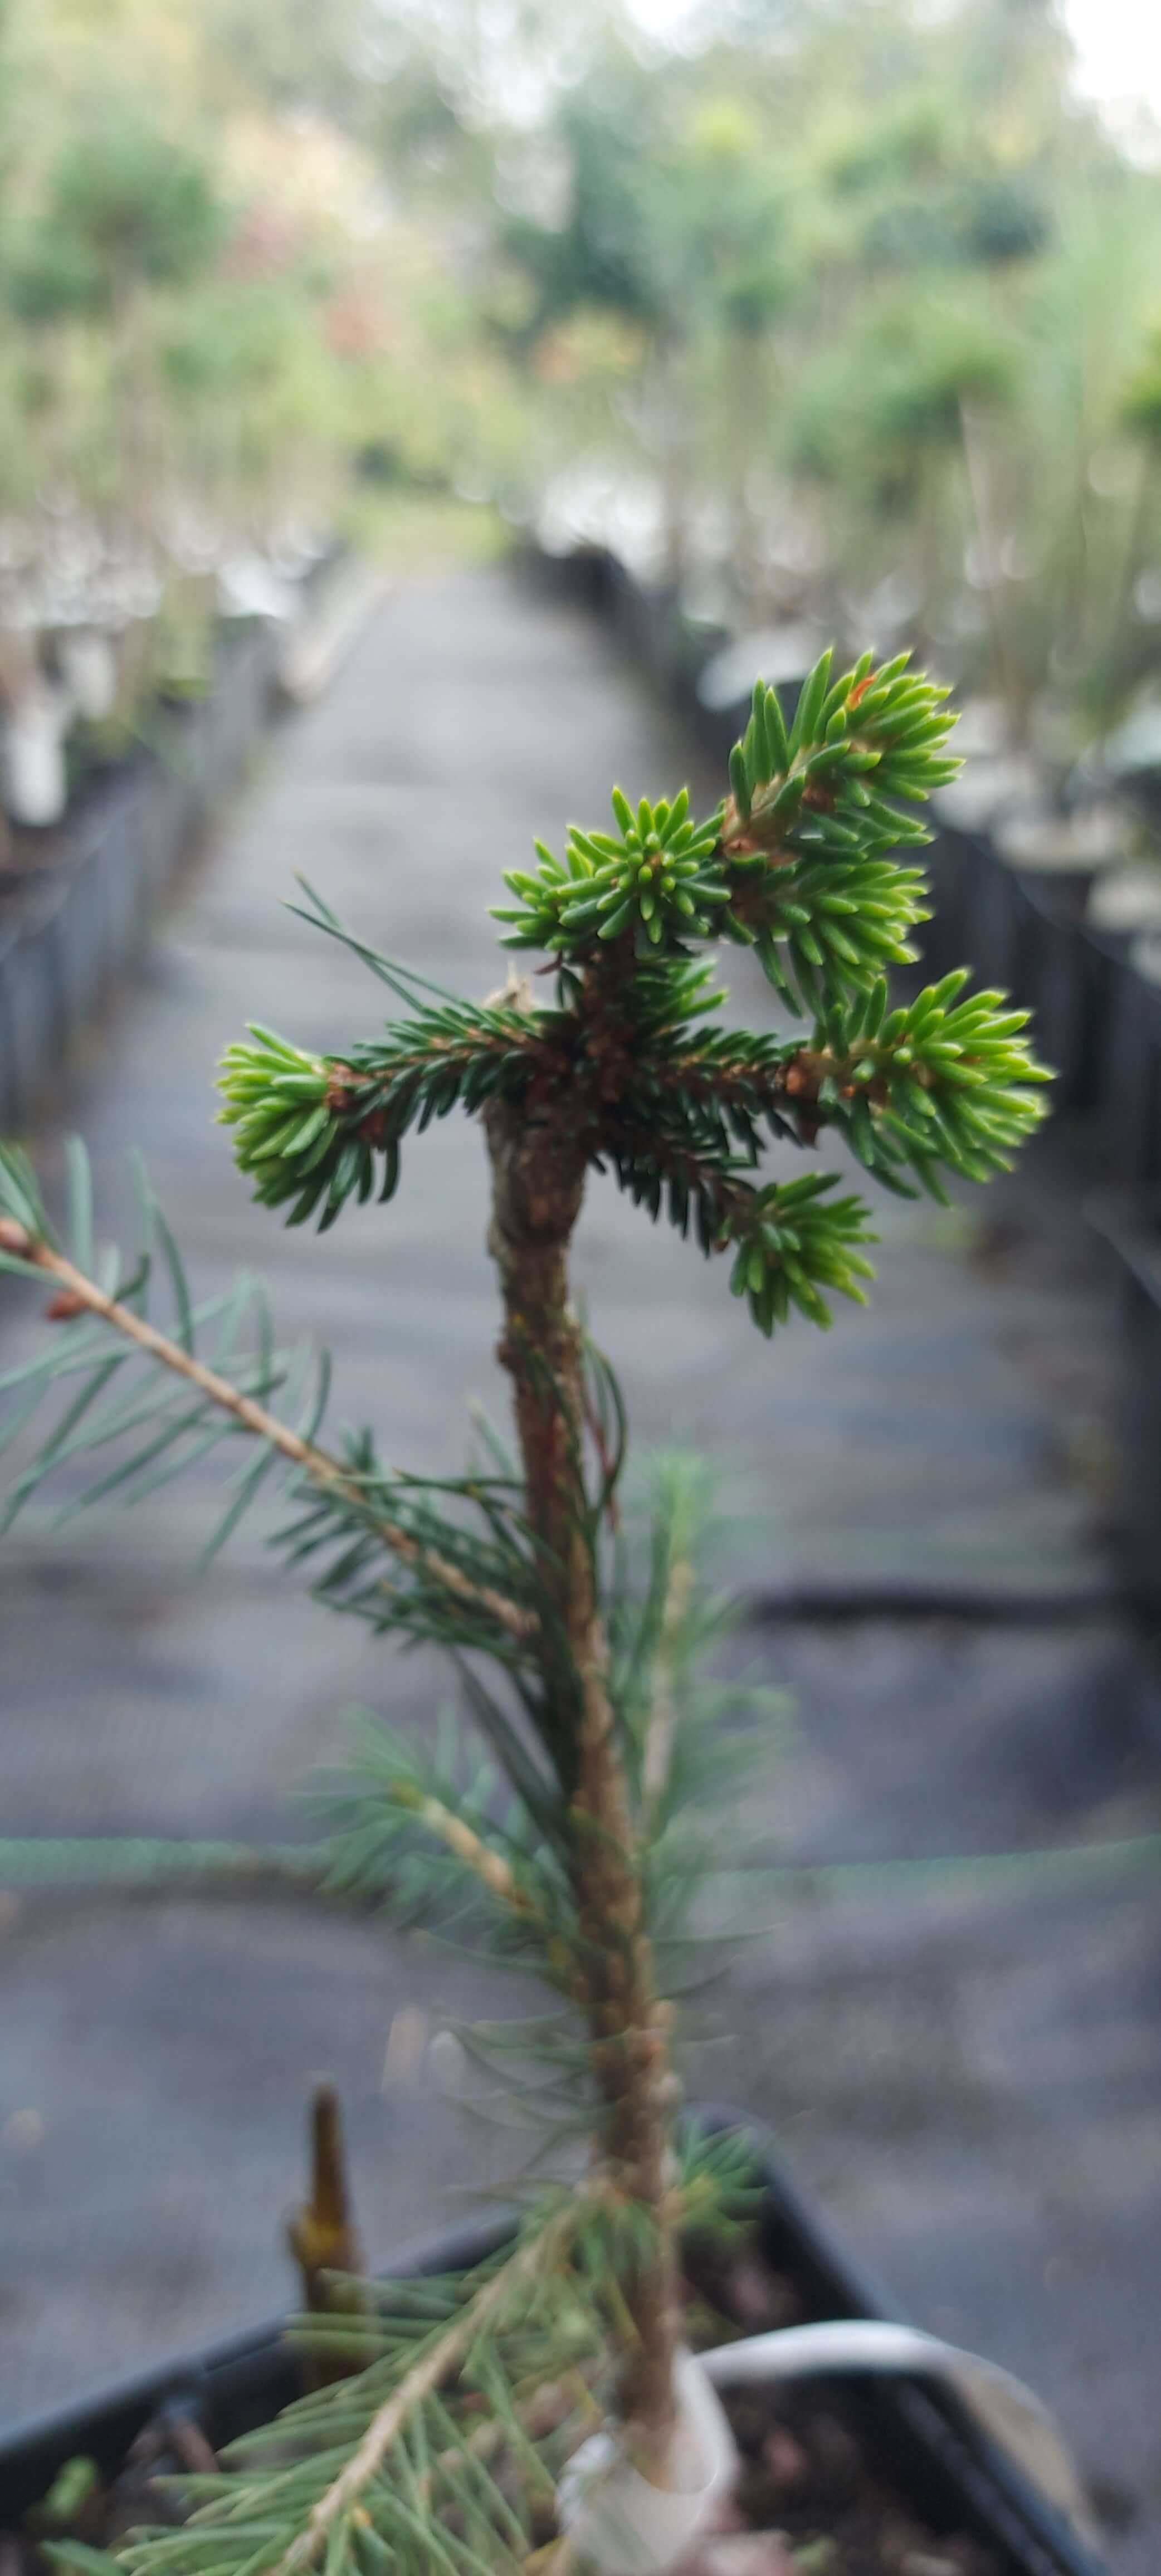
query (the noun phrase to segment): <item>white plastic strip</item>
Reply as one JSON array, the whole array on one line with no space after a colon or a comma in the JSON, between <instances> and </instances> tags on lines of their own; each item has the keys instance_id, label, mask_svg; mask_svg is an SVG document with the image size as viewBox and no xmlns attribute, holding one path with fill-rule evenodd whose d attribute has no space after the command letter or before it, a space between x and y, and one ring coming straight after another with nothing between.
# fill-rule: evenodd
<instances>
[{"instance_id":1,"label":"white plastic strip","mask_svg":"<svg viewBox=\"0 0 1161 2576\"><path fill-rule=\"evenodd\" d=\"M575 2557L604 2576L661 2576L686 2554L736 2473L737 2457L730 2428L709 2376L691 2354L680 2353L675 2375L679 2419L671 2462L672 2485L659 2489L628 2462L612 2433L600 2432L582 2445L567 2466L558 2488L558 2513Z\"/></svg>"},{"instance_id":2,"label":"white plastic strip","mask_svg":"<svg viewBox=\"0 0 1161 2576\"><path fill-rule=\"evenodd\" d=\"M939 2379L952 2386L983 2432L1004 2451L1070 2521L1087 2547L1099 2549L1100 2543L1074 2464L1052 2415L1022 2382L995 2364L912 2327L880 2320L849 2320L780 2329L717 2348L700 2356L700 2366L717 2389L825 2374L887 2374Z\"/></svg>"}]
</instances>

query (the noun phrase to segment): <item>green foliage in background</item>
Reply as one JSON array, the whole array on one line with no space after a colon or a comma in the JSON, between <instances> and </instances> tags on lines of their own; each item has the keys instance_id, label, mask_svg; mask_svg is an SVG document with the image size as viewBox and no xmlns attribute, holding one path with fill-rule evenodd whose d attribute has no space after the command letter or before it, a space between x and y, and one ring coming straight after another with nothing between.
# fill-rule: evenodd
<instances>
[{"instance_id":1,"label":"green foliage in background","mask_svg":"<svg viewBox=\"0 0 1161 2576\"><path fill-rule=\"evenodd\" d=\"M911 0L707 13L675 37L645 36L622 5L486 14L461 0L428 14L397 0L345 0L337 10L178 0L162 21L139 0L89 16L61 0L13 0L5 24L0 107L0 308L7 316L8 381L0 388L0 508L30 509L27 446L45 435L47 376L53 469L102 510L116 490L124 424L142 420L202 511L255 534L306 493L334 513L358 473L480 494L523 521L550 481L583 465L630 493L648 482L663 526L651 566L743 623L809 614L825 627L912 645L958 679L1000 695L1016 739L1050 723L1105 728L1154 667L1155 566L1161 517L1148 389L1161 269L1161 184L1071 92L1069 47L1049 0L960 0L934 17ZM76 345L107 332L115 307L134 348L112 367L74 362ZM319 177L306 230L279 186L315 154ZM344 233L332 176L352 153L358 216ZM141 427L125 475L141 482Z\"/></svg>"},{"instance_id":2,"label":"green foliage in background","mask_svg":"<svg viewBox=\"0 0 1161 2576\"><path fill-rule=\"evenodd\" d=\"M205 267L223 235L224 219L206 160L162 130L147 101L130 91L113 89L88 101L51 164L40 214L18 241L10 279L17 312L34 322L77 312L113 316L119 302L141 283L185 285Z\"/></svg>"}]
</instances>

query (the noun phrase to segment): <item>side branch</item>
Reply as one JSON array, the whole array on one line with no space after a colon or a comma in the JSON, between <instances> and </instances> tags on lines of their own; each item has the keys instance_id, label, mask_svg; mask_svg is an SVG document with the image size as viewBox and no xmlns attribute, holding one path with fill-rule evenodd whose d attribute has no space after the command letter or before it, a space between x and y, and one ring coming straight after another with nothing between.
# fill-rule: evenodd
<instances>
[{"instance_id":1,"label":"side branch","mask_svg":"<svg viewBox=\"0 0 1161 2576\"><path fill-rule=\"evenodd\" d=\"M620 1186L656 1217L667 1189L670 1195L671 1213L695 1214L699 1239L704 1251L724 1249L733 1230L758 1208L761 1193L724 1154L699 1150L694 1144L655 1125L644 1123L639 1127L619 1122L617 1137L608 1147Z\"/></svg>"},{"instance_id":2,"label":"side branch","mask_svg":"<svg viewBox=\"0 0 1161 2576\"><path fill-rule=\"evenodd\" d=\"M313 2507L307 2525L275 2565L274 2576L299 2576L312 2566L336 2525L358 2509L360 2496L381 2469L391 2449L418 2408L461 2366L476 2341L499 2317L515 2293L531 2283L557 2259L576 2230L581 2210L592 2202L594 2185L572 2194L538 2234L525 2241L464 2305L450 2326L434 2340L374 2415L351 2459Z\"/></svg>"},{"instance_id":3,"label":"side branch","mask_svg":"<svg viewBox=\"0 0 1161 2576\"><path fill-rule=\"evenodd\" d=\"M492 1896L519 1919L543 1926L544 1915L532 1895L524 1888L509 1862L438 1798L426 1792L409 1797L397 1789L396 1798L436 1840L442 1841L458 1860L481 1880Z\"/></svg>"},{"instance_id":4,"label":"side branch","mask_svg":"<svg viewBox=\"0 0 1161 2576\"><path fill-rule=\"evenodd\" d=\"M164 1368L194 1387L204 1400L230 1415L240 1428L285 1458L317 1487L333 1495L358 1514L385 1548L467 1607L485 1614L517 1641L526 1643L537 1631L536 1615L491 1586L476 1584L440 1552L425 1546L392 1518L372 1510L362 1484L332 1454L306 1438L122 1302L108 1294L63 1254L11 1219L0 1221L2 1246L59 1282L59 1293L49 1311L62 1321L90 1312Z\"/></svg>"},{"instance_id":5,"label":"side branch","mask_svg":"<svg viewBox=\"0 0 1161 2576\"><path fill-rule=\"evenodd\" d=\"M878 1106L888 1105L890 1064L865 1046L840 1053L832 1047L803 1043L773 1047L766 1041L747 1046L741 1039L732 1047L708 1044L677 1053L649 1067L650 1082L698 1106L740 1111L753 1122L772 1115L780 1121L795 1117L815 1123L826 1119L828 1102L853 1099L859 1089ZM913 1079L928 1082L924 1067L913 1068ZM873 1079L866 1081L869 1054L874 1062Z\"/></svg>"}]
</instances>

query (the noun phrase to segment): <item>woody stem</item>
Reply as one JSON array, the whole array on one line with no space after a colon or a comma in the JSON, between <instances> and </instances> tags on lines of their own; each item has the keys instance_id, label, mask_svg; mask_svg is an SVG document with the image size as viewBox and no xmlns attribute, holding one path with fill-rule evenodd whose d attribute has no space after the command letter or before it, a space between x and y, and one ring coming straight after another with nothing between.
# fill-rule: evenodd
<instances>
[{"instance_id":1,"label":"woody stem","mask_svg":"<svg viewBox=\"0 0 1161 2576\"><path fill-rule=\"evenodd\" d=\"M637 1841L608 1688L608 1660L585 1504L581 1454L585 1420L582 1335L568 1295L568 1248L583 1194L584 1161L518 1109L495 1102L485 1117L493 1172L491 1247L500 1275L505 1321L499 1356L511 1375L528 1513L556 1618L540 1622L545 1688L566 1696L574 1712L571 1865L580 1939L579 1987L591 2035L591 2067L602 2110L601 2161L650 2217L649 2249L622 2287L636 2333L621 2397L630 2445L644 2472L664 2485L674 2430L674 2364L678 2332L675 2253L668 2193L668 2122L673 2086L645 1922Z\"/></svg>"}]
</instances>

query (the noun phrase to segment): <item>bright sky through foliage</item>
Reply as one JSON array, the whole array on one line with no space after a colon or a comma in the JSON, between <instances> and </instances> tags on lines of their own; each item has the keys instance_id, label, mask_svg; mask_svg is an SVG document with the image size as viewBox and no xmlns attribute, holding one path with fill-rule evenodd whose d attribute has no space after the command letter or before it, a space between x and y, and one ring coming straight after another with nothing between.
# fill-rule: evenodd
<instances>
[{"instance_id":1,"label":"bright sky through foliage","mask_svg":"<svg viewBox=\"0 0 1161 2576\"><path fill-rule=\"evenodd\" d=\"M1078 79L1085 92L1101 101L1142 101L1161 117L1161 18L1147 0L1068 0L1064 15L1078 53Z\"/></svg>"},{"instance_id":2,"label":"bright sky through foliage","mask_svg":"<svg viewBox=\"0 0 1161 2576\"><path fill-rule=\"evenodd\" d=\"M1114 110L1144 107L1161 120L1161 8L1156 0L1063 0L1061 13L1077 52L1077 86L1088 96ZM632 0L635 16L654 33L670 29L692 14L691 0Z\"/></svg>"}]
</instances>

